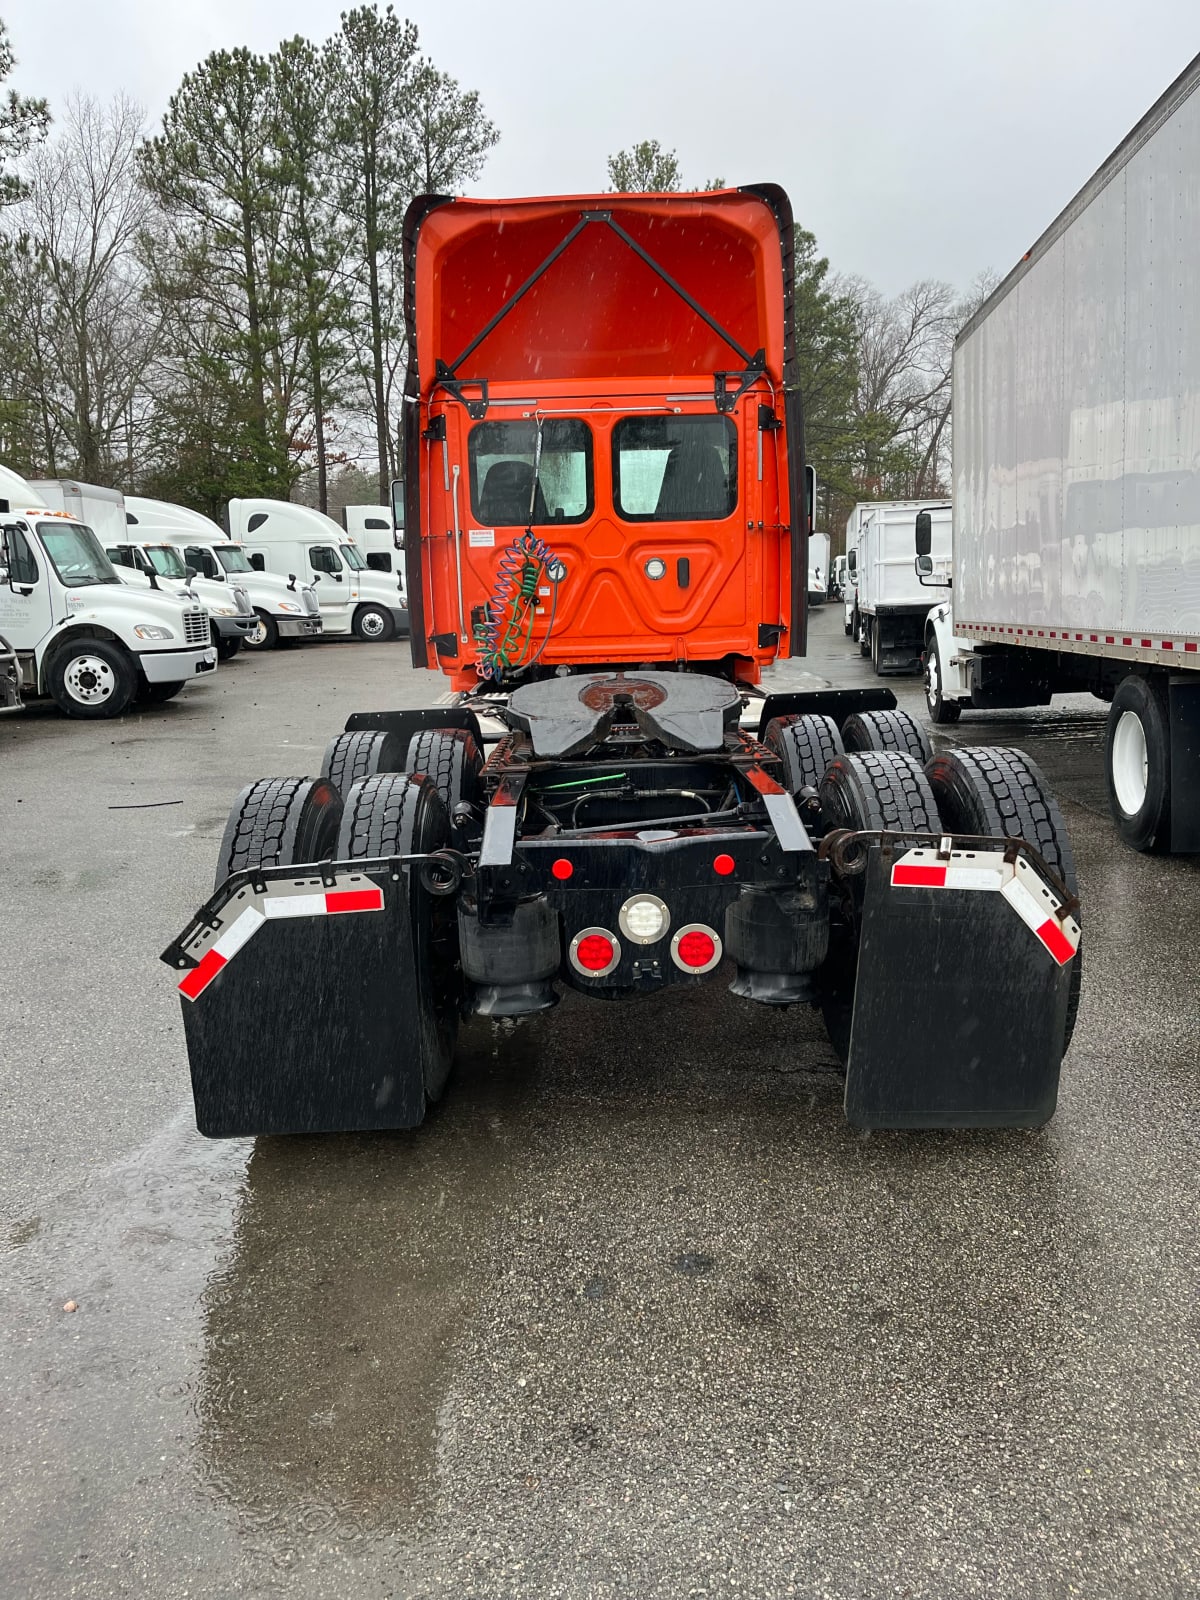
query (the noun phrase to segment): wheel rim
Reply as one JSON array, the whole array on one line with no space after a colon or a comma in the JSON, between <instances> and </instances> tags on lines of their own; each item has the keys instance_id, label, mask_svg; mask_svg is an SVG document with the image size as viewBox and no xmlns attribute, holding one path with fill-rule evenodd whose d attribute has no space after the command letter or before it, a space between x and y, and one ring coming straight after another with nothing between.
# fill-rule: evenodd
<instances>
[{"instance_id":1,"label":"wheel rim","mask_svg":"<svg viewBox=\"0 0 1200 1600\"><path fill-rule=\"evenodd\" d=\"M267 636L266 624L260 616L256 621L254 628L244 636L244 643L252 648L264 644Z\"/></svg>"},{"instance_id":2,"label":"wheel rim","mask_svg":"<svg viewBox=\"0 0 1200 1600\"><path fill-rule=\"evenodd\" d=\"M931 711L936 711L941 697L937 650L936 645L931 644L930 649L926 652L925 667L925 686L927 703Z\"/></svg>"},{"instance_id":3,"label":"wheel rim","mask_svg":"<svg viewBox=\"0 0 1200 1600\"><path fill-rule=\"evenodd\" d=\"M64 676L64 685L69 696L78 704L91 707L104 704L112 698L117 689L117 678L110 663L100 656L82 655L72 659L67 666Z\"/></svg>"},{"instance_id":4,"label":"wheel rim","mask_svg":"<svg viewBox=\"0 0 1200 1600\"><path fill-rule=\"evenodd\" d=\"M1145 803L1148 790L1148 753L1144 727L1136 712L1128 710L1122 713L1114 732L1111 754L1111 770L1114 789L1119 806L1126 816L1136 816Z\"/></svg>"},{"instance_id":5,"label":"wheel rim","mask_svg":"<svg viewBox=\"0 0 1200 1600\"><path fill-rule=\"evenodd\" d=\"M385 620L379 612L367 612L360 618L360 630L363 636L368 639L377 639L383 635L385 624Z\"/></svg>"}]
</instances>

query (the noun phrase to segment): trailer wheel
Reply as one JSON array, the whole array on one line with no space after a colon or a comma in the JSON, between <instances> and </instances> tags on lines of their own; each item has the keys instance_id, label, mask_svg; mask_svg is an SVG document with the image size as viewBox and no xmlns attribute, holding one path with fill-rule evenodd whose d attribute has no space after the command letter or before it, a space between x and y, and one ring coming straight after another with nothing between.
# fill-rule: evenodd
<instances>
[{"instance_id":1,"label":"trailer wheel","mask_svg":"<svg viewBox=\"0 0 1200 1600\"><path fill-rule=\"evenodd\" d=\"M939 725L957 722L961 714L962 702L946 700L944 693L945 678L936 635L930 634L925 652L923 672L926 701L931 721Z\"/></svg>"},{"instance_id":2,"label":"trailer wheel","mask_svg":"<svg viewBox=\"0 0 1200 1600\"><path fill-rule=\"evenodd\" d=\"M105 719L121 715L135 698L140 677L126 651L118 644L107 639L81 636L58 648L49 666L48 685L56 705L68 716L83 719Z\"/></svg>"},{"instance_id":3,"label":"trailer wheel","mask_svg":"<svg viewBox=\"0 0 1200 1600\"><path fill-rule=\"evenodd\" d=\"M266 611L260 608L255 608L255 613L258 620L257 626L243 637L242 642L245 648L250 651L263 651L276 648L279 643L279 631L276 622Z\"/></svg>"},{"instance_id":4,"label":"trailer wheel","mask_svg":"<svg viewBox=\"0 0 1200 1600\"><path fill-rule=\"evenodd\" d=\"M1034 847L1062 880L1071 895L1078 896L1078 881L1072 849L1063 816L1039 767L1022 751L1000 747L965 747L935 756L925 767L943 823L948 832L1022 838ZM1081 994L1082 941L1072 962L1064 1050L1071 1042Z\"/></svg>"},{"instance_id":5,"label":"trailer wheel","mask_svg":"<svg viewBox=\"0 0 1200 1600\"><path fill-rule=\"evenodd\" d=\"M835 721L827 716L807 714L771 719L764 731L763 742L780 755L784 770L784 785L794 797L805 787L818 789L829 765L844 752L843 741Z\"/></svg>"},{"instance_id":6,"label":"trailer wheel","mask_svg":"<svg viewBox=\"0 0 1200 1600\"><path fill-rule=\"evenodd\" d=\"M395 635L395 623L390 613L382 607L374 604L359 605L354 615L352 629L355 637L364 642L386 642Z\"/></svg>"},{"instance_id":7,"label":"trailer wheel","mask_svg":"<svg viewBox=\"0 0 1200 1600\"><path fill-rule=\"evenodd\" d=\"M463 804L474 804L479 795L479 778L483 759L473 734L465 729L430 729L412 735L403 766L407 772L425 774L436 787L451 819L452 833L458 831L453 819L457 807Z\"/></svg>"},{"instance_id":8,"label":"trailer wheel","mask_svg":"<svg viewBox=\"0 0 1200 1600\"><path fill-rule=\"evenodd\" d=\"M409 870L407 887L415 966L410 985L412 1004L416 1007L423 1044L420 1068L427 1102L438 1100L452 1066L461 1004L461 972L458 949L457 902L453 896L432 896L422 883L419 872ZM425 774L380 774L354 783L347 796L336 848L339 860L422 854L447 846L450 836L450 821L437 787Z\"/></svg>"},{"instance_id":9,"label":"trailer wheel","mask_svg":"<svg viewBox=\"0 0 1200 1600\"><path fill-rule=\"evenodd\" d=\"M1109 710L1106 741L1106 778L1111 812L1123 840L1139 852L1167 850L1170 837L1170 726L1165 694L1158 681L1136 674L1129 674L1117 685Z\"/></svg>"},{"instance_id":10,"label":"trailer wheel","mask_svg":"<svg viewBox=\"0 0 1200 1600\"><path fill-rule=\"evenodd\" d=\"M344 798L355 781L385 773L398 773L405 770L403 742L397 735L382 731L364 730L344 733L333 738L326 748L321 765L321 776L328 779Z\"/></svg>"},{"instance_id":11,"label":"trailer wheel","mask_svg":"<svg viewBox=\"0 0 1200 1600\"><path fill-rule=\"evenodd\" d=\"M850 714L843 724L842 735L845 751L864 751L868 750L900 752L913 756L922 766L932 757L933 751L927 732L910 714L900 711L877 711Z\"/></svg>"},{"instance_id":12,"label":"trailer wheel","mask_svg":"<svg viewBox=\"0 0 1200 1600\"><path fill-rule=\"evenodd\" d=\"M845 620L844 625L844 631L847 636L851 636L853 631L853 619Z\"/></svg>"},{"instance_id":13,"label":"trailer wheel","mask_svg":"<svg viewBox=\"0 0 1200 1600\"><path fill-rule=\"evenodd\" d=\"M831 827L866 831L887 830L926 834L939 832L936 803L923 769L913 756L898 752L863 751L847 753L831 763L820 788L823 815ZM840 898L831 903L830 945L828 957L816 975L818 999L830 1040L843 1065L848 1060L856 974L863 877L849 879Z\"/></svg>"},{"instance_id":14,"label":"trailer wheel","mask_svg":"<svg viewBox=\"0 0 1200 1600\"><path fill-rule=\"evenodd\" d=\"M218 889L232 873L262 867L308 863L332 858L342 814L342 800L334 786L325 779L274 778L259 780L243 789L233 804L221 842L215 883Z\"/></svg>"}]
</instances>

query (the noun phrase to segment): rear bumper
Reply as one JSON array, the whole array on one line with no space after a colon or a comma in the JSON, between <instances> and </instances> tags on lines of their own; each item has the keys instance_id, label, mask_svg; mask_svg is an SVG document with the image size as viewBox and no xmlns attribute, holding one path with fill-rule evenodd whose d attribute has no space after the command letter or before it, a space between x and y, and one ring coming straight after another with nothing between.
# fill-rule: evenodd
<instances>
[{"instance_id":1,"label":"rear bumper","mask_svg":"<svg viewBox=\"0 0 1200 1600\"><path fill-rule=\"evenodd\" d=\"M181 682L216 670L217 656L215 648L211 646L199 649L156 652L143 652L138 657L138 663L148 683L168 683Z\"/></svg>"},{"instance_id":2,"label":"rear bumper","mask_svg":"<svg viewBox=\"0 0 1200 1600\"><path fill-rule=\"evenodd\" d=\"M290 617L276 616L274 618L280 637L289 638L307 638L320 636L324 628L321 617Z\"/></svg>"}]
</instances>

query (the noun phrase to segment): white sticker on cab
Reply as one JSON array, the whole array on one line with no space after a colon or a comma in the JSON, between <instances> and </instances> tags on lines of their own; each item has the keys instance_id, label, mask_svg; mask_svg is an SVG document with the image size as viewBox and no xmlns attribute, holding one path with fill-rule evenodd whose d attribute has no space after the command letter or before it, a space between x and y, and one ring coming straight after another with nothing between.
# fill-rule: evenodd
<instances>
[{"instance_id":1,"label":"white sticker on cab","mask_svg":"<svg viewBox=\"0 0 1200 1600\"><path fill-rule=\"evenodd\" d=\"M495 533L493 529L468 529L469 546L473 548L493 548L495 543Z\"/></svg>"}]
</instances>

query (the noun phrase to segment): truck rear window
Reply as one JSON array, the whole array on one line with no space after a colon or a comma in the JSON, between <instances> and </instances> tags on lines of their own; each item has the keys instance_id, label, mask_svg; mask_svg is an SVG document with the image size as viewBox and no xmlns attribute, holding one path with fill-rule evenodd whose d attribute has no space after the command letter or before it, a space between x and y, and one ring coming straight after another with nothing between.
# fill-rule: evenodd
<instances>
[{"instance_id":1,"label":"truck rear window","mask_svg":"<svg viewBox=\"0 0 1200 1600\"><path fill-rule=\"evenodd\" d=\"M731 419L721 416L655 416L624 418L613 429L613 489L615 509L625 520L666 522L725 519L737 505L737 433Z\"/></svg>"},{"instance_id":2,"label":"truck rear window","mask_svg":"<svg viewBox=\"0 0 1200 1600\"><path fill-rule=\"evenodd\" d=\"M591 430L582 420L566 418L543 421L540 455L537 446L538 425L533 420L482 422L472 429L468 443L472 513L483 526L519 526L583 521L590 515L593 503L593 463Z\"/></svg>"}]
</instances>

